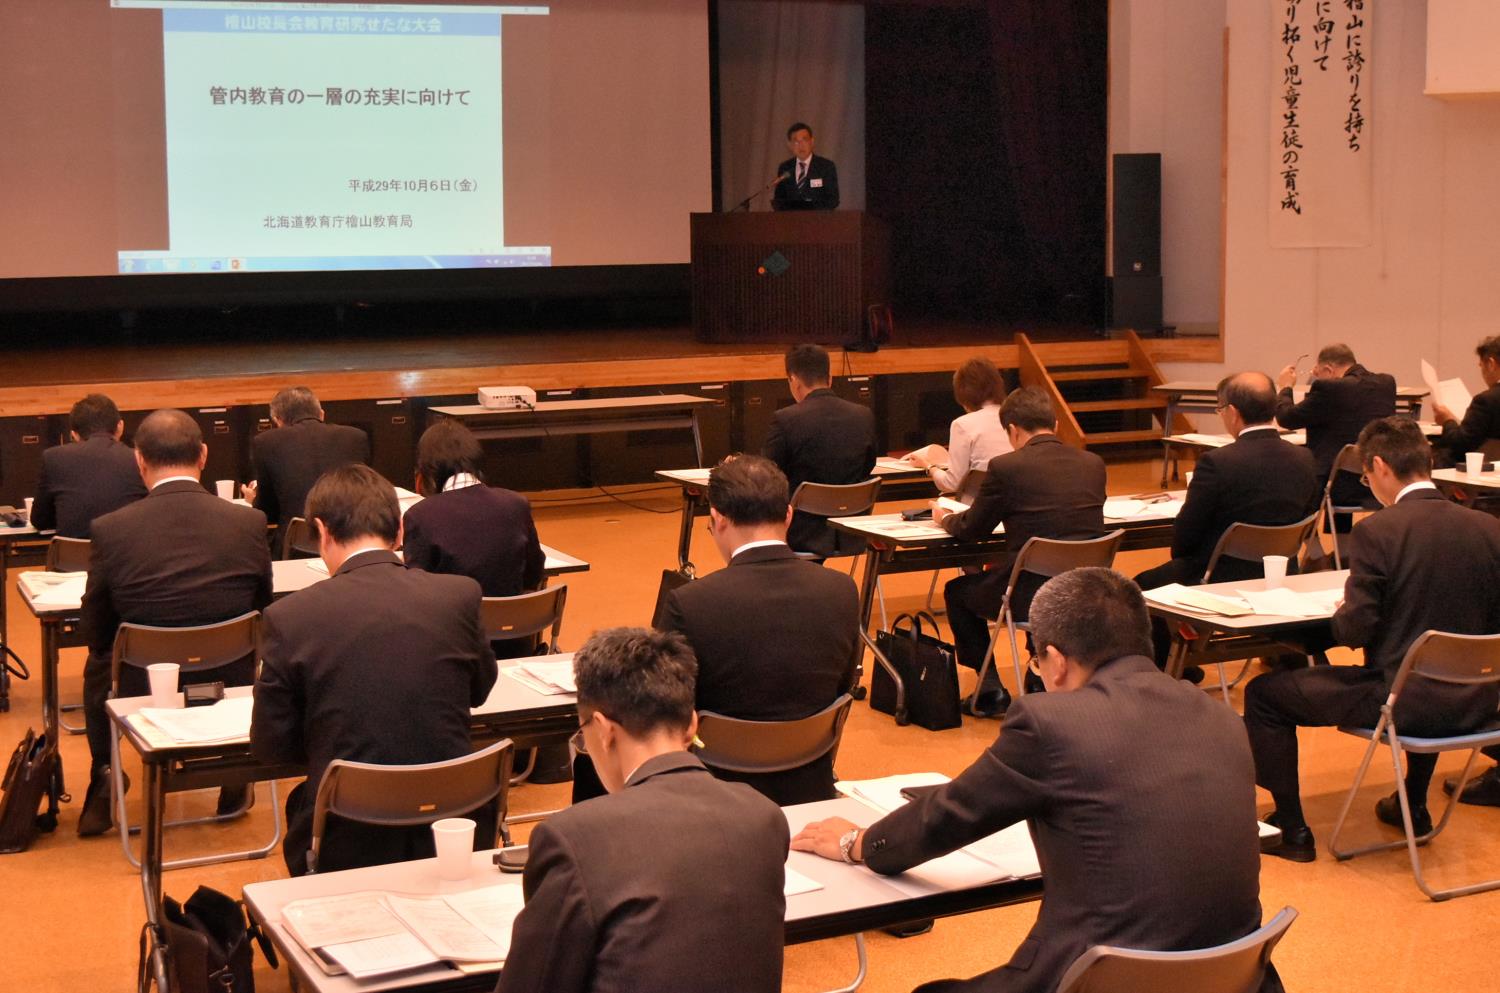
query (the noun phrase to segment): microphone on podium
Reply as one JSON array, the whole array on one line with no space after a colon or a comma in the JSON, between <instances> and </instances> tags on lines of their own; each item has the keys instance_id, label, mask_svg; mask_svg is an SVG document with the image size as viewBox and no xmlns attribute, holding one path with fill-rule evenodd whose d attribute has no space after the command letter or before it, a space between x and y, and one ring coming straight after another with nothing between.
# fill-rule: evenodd
<instances>
[{"instance_id":1,"label":"microphone on podium","mask_svg":"<svg viewBox=\"0 0 1500 993\"><path fill-rule=\"evenodd\" d=\"M730 212L735 212L743 209L748 211L752 202L758 197L772 189L783 181L792 179L792 174L788 172L780 172L777 176L763 187L747 197L733 208Z\"/></svg>"}]
</instances>

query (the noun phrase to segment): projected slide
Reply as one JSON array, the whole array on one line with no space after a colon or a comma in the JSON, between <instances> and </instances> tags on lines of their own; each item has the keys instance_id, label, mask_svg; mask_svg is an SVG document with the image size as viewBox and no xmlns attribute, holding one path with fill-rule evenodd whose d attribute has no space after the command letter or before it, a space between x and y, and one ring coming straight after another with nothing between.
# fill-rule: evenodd
<instances>
[{"instance_id":1,"label":"projected slide","mask_svg":"<svg viewBox=\"0 0 1500 993\"><path fill-rule=\"evenodd\" d=\"M161 10L168 247L120 245L120 273L461 268L551 265L550 245L506 245L501 36L513 18L545 17L549 7L408 4L210 3L185 0L115 0L114 7Z\"/></svg>"}]
</instances>

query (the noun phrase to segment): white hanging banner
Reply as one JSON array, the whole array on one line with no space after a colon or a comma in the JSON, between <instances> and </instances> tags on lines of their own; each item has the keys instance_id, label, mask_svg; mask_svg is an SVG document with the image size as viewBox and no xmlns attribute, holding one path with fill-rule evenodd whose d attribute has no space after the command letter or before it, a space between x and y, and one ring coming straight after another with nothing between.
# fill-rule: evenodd
<instances>
[{"instance_id":1,"label":"white hanging banner","mask_svg":"<svg viewBox=\"0 0 1500 993\"><path fill-rule=\"evenodd\" d=\"M1351 247L1368 245L1372 237L1372 138L1371 125L1373 0L1270 0L1273 30L1271 68L1272 73L1270 243L1274 247Z\"/></svg>"}]
</instances>

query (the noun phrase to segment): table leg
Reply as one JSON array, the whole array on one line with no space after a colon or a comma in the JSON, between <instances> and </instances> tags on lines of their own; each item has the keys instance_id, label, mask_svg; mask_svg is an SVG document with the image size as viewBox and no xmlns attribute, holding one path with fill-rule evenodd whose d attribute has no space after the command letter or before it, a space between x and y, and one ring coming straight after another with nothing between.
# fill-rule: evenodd
<instances>
[{"instance_id":1,"label":"table leg","mask_svg":"<svg viewBox=\"0 0 1500 993\"><path fill-rule=\"evenodd\" d=\"M0 545L0 648L8 647L8 569L9 545ZM0 713L8 712L10 708L10 675L7 658L4 651L0 651Z\"/></svg>"},{"instance_id":2,"label":"table leg","mask_svg":"<svg viewBox=\"0 0 1500 993\"><path fill-rule=\"evenodd\" d=\"M42 655L41 660L42 700L42 719L43 733L56 755L48 796L48 810L45 816L48 830L55 829L60 805L70 799L66 793L63 766L59 748L59 695L58 686L59 644L61 623L60 619L48 619L41 622Z\"/></svg>"},{"instance_id":3,"label":"table leg","mask_svg":"<svg viewBox=\"0 0 1500 993\"><path fill-rule=\"evenodd\" d=\"M693 439L698 467L703 467L703 451L700 426L699 411L695 406L692 412L691 419Z\"/></svg>"},{"instance_id":4,"label":"table leg","mask_svg":"<svg viewBox=\"0 0 1500 993\"><path fill-rule=\"evenodd\" d=\"M677 553L678 569L689 575L693 575L693 565L690 560L692 532L698 495L694 490L684 487L681 494L683 498L679 530Z\"/></svg>"},{"instance_id":5,"label":"table leg","mask_svg":"<svg viewBox=\"0 0 1500 993\"><path fill-rule=\"evenodd\" d=\"M162 824L165 803L164 780L160 766L154 762L146 761L142 765L145 822L142 829L141 879L147 919L153 939L151 967L155 975L158 991L168 991L166 953L162 932Z\"/></svg>"}]
</instances>

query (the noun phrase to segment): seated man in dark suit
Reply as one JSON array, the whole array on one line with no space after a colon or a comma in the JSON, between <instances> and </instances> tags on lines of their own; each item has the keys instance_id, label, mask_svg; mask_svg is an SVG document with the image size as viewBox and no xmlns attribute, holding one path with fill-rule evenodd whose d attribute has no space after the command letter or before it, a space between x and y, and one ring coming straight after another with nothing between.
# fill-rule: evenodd
<instances>
[{"instance_id":1,"label":"seated man in dark suit","mask_svg":"<svg viewBox=\"0 0 1500 993\"><path fill-rule=\"evenodd\" d=\"M840 398L832 391L829 355L817 345L797 345L787 352L785 364L794 405L775 411L761 454L773 461L786 476L793 496L802 482L848 485L869 479L876 460L877 445L874 415L868 408ZM823 518L798 511L788 531L788 543L794 550L829 556L840 550L838 538Z\"/></svg>"},{"instance_id":2,"label":"seated man in dark suit","mask_svg":"<svg viewBox=\"0 0 1500 993\"><path fill-rule=\"evenodd\" d=\"M468 576L478 581L485 597L508 597L535 590L543 585L544 558L528 501L522 495L502 488L485 486L479 474L481 447L474 435L459 421L445 418L432 425L422 435L417 448L416 486L425 499L411 507L404 516L403 558L407 567L433 572ZM515 657L531 654L532 642L525 638L496 644L498 657Z\"/></svg>"},{"instance_id":3,"label":"seated man in dark suit","mask_svg":"<svg viewBox=\"0 0 1500 993\"><path fill-rule=\"evenodd\" d=\"M1273 422L1276 393L1270 378L1261 373L1251 372L1225 378L1218 386L1218 409L1226 429L1236 440L1231 444L1204 452L1198 458L1183 507L1174 521L1170 561L1134 577L1141 588L1147 590L1174 583L1199 585L1216 544L1232 524L1243 523L1268 526L1292 524L1315 512L1322 494L1314 458L1305 448L1282 441ZM1262 577L1262 562L1222 557L1210 581L1219 582ZM1158 664L1164 665L1171 640L1166 623L1153 619L1153 636Z\"/></svg>"},{"instance_id":4,"label":"seated man in dark suit","mask_svg":"<svg viewBox=\"0 0 1500 993\"><path fill-rule=\"evenodd\" d=\"M782 721L812 716L849 689L860 649L858 591L849 576L796 557L784 542L789 516L787 480L769 459L741 454L724 460L711 473L708 491L711 534L728 567L674 590L665 601L661 628L683 634L698 660L696 708L747 720ZM782 806L835 797L833 759L831 754L797 769L774 774L746 775L718 772L719 777L746 782Z\"/></svg>"},{"instance_id":5,"label":"seated man in dark suit","mask_svg":"<svg viewBox=\"0 0 1500 993\"><path fill-rule=\"evenodd\" d=\"M473 579L405 569L393 549L400 535L400 511L393 486L370 468L353 464L326 472L307 496L307 507L330 578L277 602L265 612L263 663L257 686L250 744L257 759L266 763L306 763L309 775L287 798L286 864L293 875L305 874L315 798L324 771L335 758L397 766L442 761L470 754L470 709L484 702L498 675L495 660L479 628L479 587ZM329 819L320 851L319 872L433 856L430 828L376 827ZM492 813L480 813L476 838L494 837Z\"/></svg>"},{"instance_id":6,"label":"seated man in dark suit","mask_svg":"<svg viewBox=\"0 0 1500 993\"><path fill-rule=\"evenodd\" d=\"M793 849L858 863L882 874L896 874L1026 819L1044 870L1045 891L1036 924L1006 965L968 980L933 983L920 989L1006 993L1050 993L1073 961L1094 944L1164 951L1198 949L1232 941L1260 927L1259 855L1250 751L1234 713L1205 694L1158 671L1151 660L1146 606L1137 586L1110 569L1076 569L1049 580L1034 597L1030 617L1038 670L1048 692L1028 695L1013 704L997 741L960 775L863 829L840 817L810 824L792 840ZM1261 990L1281 989L1273 970Z\"/></svg>"},{"instance_id":7,"label":"seated man in dark suit","mask_svg":"<svg viewBox=\"0 0 1500 993\"><path fill-rule=\"evenodd\" d=\"M834 161L813 154L814 136L809 125L798 121L787 129L787 143L793 157L778 165L778 174L781 178L773 193L772 206L774 210L832 210L837 208L840 201L837 170Z\"/></svg>"},{"instance_id":8,"label":"seated man in dark suit","mask_svg":"<svg viewBox=\"0 0 1500 993\"><path fill-rule=\"evenodd\" d=\"M89 394L74 404L70 413L70 433L73 443L44 449L41 473L29 521L40 531L55 530L60 537L89 539L91 521L147 495L132 449L119 442L125 425L114 402L103 394Z\"/></svg>"},{"instance_id":9,"label":"seated man in dark suit","mask_svg":"<svg viewBox=\"0 0 1500 993\"><path fill-rule=\"evenodd\" d=\"M1452 412L1433 397L1431 403L1434 419L1441 427L1442 432L1438 443L1446 452L1451 461L1462 462L1466 453L1482 449L1487 442L1500 441L1500 336L1491 336L1476 346L1480 375L1487 389L1473 397L1461 423Z\"/></svg>"},{"instance_id":10,"label":"seated man in dark suit","mask_svg":"<svg viewBox=\"0 0 1500 993\"><path fill-rule=\"evenodd\" d=\"M84 672L84 711L93 768L77 832L85 837L108 831L112 822L108 781L111 733L105 706L112 684L112 649L121 622L180 628L220 622L269 605L272 593L271 565L265 539L264 514L221 500L198 482L208 454L197 422L180 410L157 410L144 420L135 434L135 459L149 496L93 520L91 561L80 619L89 650ZM213 676L234 686L253 682L255 659L248 658ZM148 691L144 670L129 666L121 672L121 695L142 695ZM244 806L246 790L221 791L219 813L230 813Z\"/></svg>"},{"instance_id":11,"label":"seated man in dark suit","mask_svg":"<svg viewBox=\"0 0 1500 993\"><path fill-rule=\"evenodd\" d=\"M677 634L618 627L594 634L574 656L580 727L574 743L592 757L609 794L553 814L532 831L523 881L526 904L514 923L510 953L500 977L497 993L574 993L609 990L774 992L781 989L785 904L783 881L789 831L780 809L746 785L717 781L687 749L695 731L693 654Z\"/></svg>"},{"instance_id":12,"label":"seated man in dark suit","mask_svg":"<svg viewBox=\"0 0 1500 993\"><path fill-rule=\"evenodd\" d=\"M1374 373L1358 363L1351 349L1345 344L1331 344L1319 350L1307 394L1299 404L1294 398L1295 364L1284 367L1277 379L1279 393L1275 414L1277 423L1286 430L1307 429L1307 446L1316 460L1320 489L1327 483L1334 461L1344 446L1355 443L1364 426L1375 420L1395 413L1396 383L1391 375ZM1332 497L1336 506L1373 505L1371 491L1348 472L1334 482ZM1337 532L1348 532L1353 521L1349 514L1339 514L1334 524Z\"/></svg>"},{"instance_id":13,"label":"seated man in dark suit","mask_svg":"<svg viewBox=\"0 0 1500 993\"><path fill-rule=\"evenodd\" d=\"M368 464L370 456L369 438L364 431L353 427L325 423L322 406L308 387L289 387L278 392L270 402L270 415L275 428L256 435L251 441L252 481L243 487L244 497L278 526L278 549L292 517L305 517L304 504L308 492L325 471L348 464Z\"/></svg>"},{"instance_id":14,"label":"seated man in dark suit","mask_svg":"<svg viewBox=\"0 0 1500 993\"><path fill-rule=\"evenodd\" d=\"M945 603L959 663L979 670L990 640L988 622L997 618L1016 555L1031 537L1072 540L1095 538L1104 533L1105 465L1099 455L1064 445L1055 433L1056 416L1047 394L1034 386L1014 390L1002 403L999 417L1014 450L990 460L987 476L969 511L954 514L934 505L933 520L961 541L989 537L999 523L1005 526L1007 555L981 572L961 575L944 586ZM992 666L983 685L976 688L978 710L993 715L1004 714L1011 698ZM1030 576L1018 584L1014 607L1018 619L1025 619L1030 598L1039 584Z\"/></svg>"},{"instance_id":15,"label":"seated man in dark suit","mask_svg":"<svg viewBox=\"0 0 1500 993\"><path fill-rule=\"evenodd\" d=\"M1255 758L1258 784L1270 791L1285 841L1276 854L1298 862L1316 858L1315 842L1304 818L1299 796L1297 727L1351 725L1374 727L1408 647L1427 629L1459 634L1500 633L1500 520L1445 500L1430 481L1431 451L1414 420L1394 416L1372 422L1360 433L1359 446L1370 486L1384 508L1355 526L1344 599L1331 621L1334 643L1365 649L1363 666L1326 666L1268 673L1255 678L1246 688L1244 718ZM1420 736L1458 734L1476 728L1494 716L1500 696L1494 685L1471 688L1416 677L1407 682L1397 706L1396 723L1402 733ZM1425 798L1437 756L1408 754L1406 781L1416 833L1431 829ZM1382 822L1401 826L1401 816L1395 794L1378 802L1375 813Z\"/></svg>"}]
</instances>

